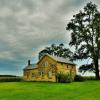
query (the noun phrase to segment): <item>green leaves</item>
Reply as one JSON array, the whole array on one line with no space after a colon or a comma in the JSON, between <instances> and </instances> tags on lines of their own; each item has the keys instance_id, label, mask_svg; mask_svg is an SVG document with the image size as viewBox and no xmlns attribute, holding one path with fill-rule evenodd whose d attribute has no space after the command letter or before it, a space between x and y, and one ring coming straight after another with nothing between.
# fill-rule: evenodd
<instances>
[{"instance_id":1,"label":"green leaves","mask_svg":"<svg viewBox=\"0 0 100 100\"><path fill-rule=\"evenodd\" d=\"M93 5L92 2L88 3L87 4L82 11L81 11L72 17L74 18L72 19L71 20L67 25L67 28L66 29L70 31L71 31L71 40L69 44L69 45L77 47L76 48L75 54L76 53L74 57L76 57L77 60L77 58L80 59L88 59L86 58L91 56L89 55L93 56L97 56L96 52L97 53L100 52L100 49L98 52L100 37L100 14L98 10L97 11L97 7L94 3ZM83 49L84 44L85 46ZM91 58L93 58L92 56ZM98 49L95 49L96 48ZM84 51L86 52L83 52Z\"/></svg>"},{"instance_id":2,"label":"green leaves","mask_svg":"<svg viewBox=\"0 0 100 100\"><path fill-rule=\"evenodd\" d=\"M46 48L39 52L39 59L45 54L55 55L56 56L66 58L70 58L68 59L72 60L73 52L71 52L68 48L64 48L64 44L61 44L57 45L53 44L49 47L46 47Z\"/></svg>"},{"instance_id":3,"label":"green leaves","mask_svg":"<svg viewBox=\"0 0 100 100\"><path fill-rule=\"evenodd\" d=\"M86 3L88 4L84 7L84 11L89 15L90 13L95 14L97 11L98 13L97 7L94 3L93 5L91 1L90 3Z\"/></svg>"},{"instance_id":4,"label":"green leaves","mask_svg":"<svg viewBox=\"0 0 100 100\"><path fill-rule=\"evenodd\" d=\"M84 9L80 11L80 12L73 16L73 20L72 18L71 21L67 24L67 28L66 29L70 31L71 31L71 40L69 44L69 45L74 46L75 46L75 51L73 56L74 60L81 59L79 60L91 58L92 59L95 66L95 70L92 63L88 65L83 65L79 68L80 72L82 72L91 71L96 73L96 79L99 79L99 66L98 61L100 58L100 13L97 9L97 6L91 2L90 3L86 3L88 4L84 7Z\"/></svg>"},{"instance_id":5,"label":"green leaves","mask_svg":"<svg viewBox=\"0 0 100 100\"><path fill-rule=\"evenodd\" d=\"M79 72L83 73L83 74L88 71L91 72L95 73L95 68L93 63L89 64L85 64L80 66L79 68Z\"/></svg>"}]
</instances>

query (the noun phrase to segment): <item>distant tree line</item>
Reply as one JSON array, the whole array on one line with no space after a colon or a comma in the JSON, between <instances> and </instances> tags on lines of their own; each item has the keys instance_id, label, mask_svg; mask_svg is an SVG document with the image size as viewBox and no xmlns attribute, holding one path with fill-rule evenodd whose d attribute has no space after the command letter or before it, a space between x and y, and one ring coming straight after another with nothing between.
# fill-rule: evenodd
<instances>
[{"instance_id":1,"label":"distant tree line","mask_svg":"<svg viewBox=\"0 0 100 100\"><path fill-rule=\"evenodd\" d=\"M18 77L15 75L0 75L0 77Z\"/></svg>"}]
</instances>

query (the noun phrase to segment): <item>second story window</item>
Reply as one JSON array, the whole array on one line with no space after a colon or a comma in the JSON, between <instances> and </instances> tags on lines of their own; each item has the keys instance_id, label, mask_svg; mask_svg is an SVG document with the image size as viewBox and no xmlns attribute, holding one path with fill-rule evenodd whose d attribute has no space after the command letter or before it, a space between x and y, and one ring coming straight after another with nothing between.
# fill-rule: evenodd
<instances>
[{"instance_id":1,"label":"second story window","mask_svg":"<svg viewBox=\"0 0 100 100\"><path fill-rule=\"evenodd\" d=\"M44 67L44 63L42 63L41 66Z\"/></svg>"},{"instance_id":2,"label":"second story window","mask_svg":"<svg viewBox=\"0 0 100 100\"><path fill-rule=\"evenodd\" d=\"M64 66L63 62L62 64L61 64L63 68Z\"/></svg>"},{"instance_id":3,"label":"second story window","mask_svg":"<svg viewBox=\"0 0 100 100\"><path fill-rule=\"evenodd\" d=\"M45 61L44 66L47 67L48 67L48 63L49 62Z\"/></svg>"},{"instance_id":4,"label":"second story window","mask_svg":"<svg viewBox=\"0 0 100 100\"><path fill-rule=\"evenodd\" d=\"M74 66L72 64L72 69L74 69Z\"/></svg>"}]
</instances>

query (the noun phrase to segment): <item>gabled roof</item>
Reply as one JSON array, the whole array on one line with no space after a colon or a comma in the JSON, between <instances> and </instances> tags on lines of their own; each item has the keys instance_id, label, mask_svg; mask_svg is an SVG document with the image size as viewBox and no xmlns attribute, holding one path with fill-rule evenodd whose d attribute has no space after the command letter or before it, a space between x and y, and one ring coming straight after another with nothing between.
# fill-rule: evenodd
<instances>
[{"instance_id":1,"label":"gabled roof","mask_svg":"<svg viewBox=\"0 0 100 100\"><path fill-rule=\"evenodd\" d=\"M33 69L37 68L37 64L29 64L31 65L27 65L24 69L25 70L29 69Z\"/></svg>"},{"instance_id":2,"label":"gabled roof","mask_svg":"<svg viewBox=\"0 0 100 100\"><path fill-rule=\"evenodd\" d=\"M77 65L75 64L67 58L59 57L47 54L46 53L38 62L38 64L41 60L42 59L43 59L44 56L48 56L54 60L58 62L62 62L63 63Z\"/></svg>"}]
</instances>

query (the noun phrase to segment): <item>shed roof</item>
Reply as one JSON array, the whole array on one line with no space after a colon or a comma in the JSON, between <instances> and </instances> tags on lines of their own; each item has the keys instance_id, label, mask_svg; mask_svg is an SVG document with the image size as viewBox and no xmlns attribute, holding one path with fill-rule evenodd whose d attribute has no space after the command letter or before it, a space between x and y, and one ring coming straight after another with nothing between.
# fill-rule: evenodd
<instances>
[{"instance_id":1,"label":"shed roof","mask_svg":"<svg viewBox=\"0 0 100 100\"><path fill-rule=\"evenodd\" d=\"M29 64L31 65L27 65L24 69L24 70L29 69L33 69L37 68L37 64Z\"/></svg>"}]
</instances>

